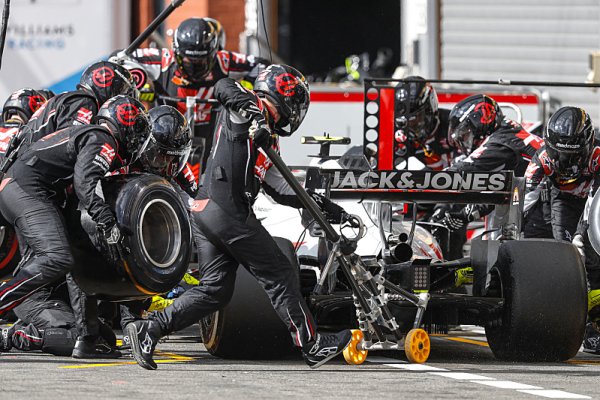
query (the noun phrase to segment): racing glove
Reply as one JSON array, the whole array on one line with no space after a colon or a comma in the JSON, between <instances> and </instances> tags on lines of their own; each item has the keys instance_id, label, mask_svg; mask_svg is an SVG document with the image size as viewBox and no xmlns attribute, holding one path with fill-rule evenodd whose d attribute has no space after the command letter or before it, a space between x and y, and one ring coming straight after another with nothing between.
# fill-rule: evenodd
<instances>
[{"instance_id":1,"label":"racing glove","mask_svg":"<svg viewBox=\"0 0 600 400\"><path fill-rule=\"evenodd\" d=\"M117 263L124 259L127 254L129 254L129 250L123 243L123 236L117 224L116 223L110 227L106 227L102 224L98 224L98 228L102 235L108 251L108 256L111 262Z\"/></svg>"},{"instance_id":2,"label":"racing glove","mask_svg":"<svg viewBox=\"0 0 600 400\"><path fill-rule=\"evenodd\" d=\"M271 146L271 137L272 133L270 128L264 121L260 122L254 121L249 129L249 136L254 142L258 147L265 149Z\"/></svg>"},{"instance_id":3,"label":"racing glove","mask_svg":"<svg viewBox=\"0 0 600 400\"><path fill-rule=\"evenodd\" d=\"M438 222L447 227L450 232L455 232L464 228L469 222L473 221L472 214L468 212L466 207L461 210L457 212L446 211L444 217Z\"/></svg>"},{"instance_id":4,"label":"racing glove","mask_svg":"<svg viewBox=\"0 0 600 400\"><path fill-rule=\"evenodd\" d=\"M582 235L580 234L576 234L573 239L572 243L576 248L581 257L583 263L584 262L585 264L585 253L584 240Z\"/></svg>"},{"instance_id":5,"label":"racing glove","mask_svg":"<svg viewBox=\"0 0 600 400\"><path fill-rule=\"evenodd\" d=\"M328 222L332 223L337 224L341 223L345 210L340 206L334 203L324 195L315 192L311 190L307 191L309 195L315 202L325 215Z\"/></svg>"}]
</instances>

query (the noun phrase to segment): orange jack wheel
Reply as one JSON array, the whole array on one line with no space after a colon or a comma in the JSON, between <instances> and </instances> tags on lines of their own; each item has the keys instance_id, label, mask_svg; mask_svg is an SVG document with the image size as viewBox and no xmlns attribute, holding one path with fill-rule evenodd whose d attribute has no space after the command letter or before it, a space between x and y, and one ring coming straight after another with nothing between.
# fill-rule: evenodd
<instances>
[{"instance_id":1,"label":"orange jack wheel","mask_svg":"<svg viewBox=\"0 0 600 400\"><path fill-rule=\"evenodd\" d=\"M343 354L344 358L348 364L353 365L360 365L366 360L368 352L367 350L358 350L357 346L363 339L363 335L362 331L356 329L351 331L352 333L352 338L348 346L344 349Z\"/></svg>"},{"instance_id":2,"label":"orange jack wheel","mask_svg":"<svg viewBox=\"0 0 600 400\"><path fill-rule=\"evenodd\" d=\"M411 363L418 363L420 364L426 362L430 353L430 341L429 336L425 330L421 329L411 329L406 336L404 346L406 356Z\"/></svg>"}]
</instances>

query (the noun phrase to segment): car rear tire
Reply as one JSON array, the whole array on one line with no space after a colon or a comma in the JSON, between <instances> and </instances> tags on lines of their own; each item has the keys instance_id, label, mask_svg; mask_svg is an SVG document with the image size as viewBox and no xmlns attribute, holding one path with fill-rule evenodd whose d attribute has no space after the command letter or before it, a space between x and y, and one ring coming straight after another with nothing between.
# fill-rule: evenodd
<instances>
[{"instance_id":1,"label":"car rear tire","mask_svg":"<svg viewBox=\"0 0 600 400\"><path fill-rule=\"evenodd\" d=\"M231 359L273 359L291 355L295 351L289 332L274 310L272 305L265 292L252 275L245 268L239 267L237 273L234 294L229 304L223 309L200 321L200 334L206 348L214 356ZM274 238L278 245L295 266L299 268L292 243L288 240L281 238Z\"/></svg>"},{"instance_id":2,"label":"car rear tire","mask_svg":"<svg viewBox=\"0 0 600 400\"><path fill-rule=\"evenodd\" d=\"M584 266L574 246L569 243L550 240L528 239L506 242L501 245L496 263L492 270L492 274L498 274L500 278L495 280L501 285L500 291L505 300L501 315L486 326L486 334L489 345L496 358L503 360L518 361L560 361L569 359L576 355L583 339L587 310L587 290Z\"/></svg>"}]
</instances>

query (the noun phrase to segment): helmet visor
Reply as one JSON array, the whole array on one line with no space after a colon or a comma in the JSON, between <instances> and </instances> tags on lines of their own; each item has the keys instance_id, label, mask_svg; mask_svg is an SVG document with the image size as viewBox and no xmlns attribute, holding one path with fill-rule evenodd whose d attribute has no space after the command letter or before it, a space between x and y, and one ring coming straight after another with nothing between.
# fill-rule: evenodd
<instances>
[{"instance_id":1,"label":"helmet visor","mask_svg":"<svg viewBox=\"0 0 600 400\"><path fill-rule=\"evenodd\" d=\"M559 150L553 147L547 141L547 152L552 166L559 179L563 181L571 181L579 177L587 165L589 160L589 148L586 146L576 150L567 150L563 149Z\"/></svg>"},{"instance_id":2,"label":"helmet visor","mask_svg":"<svg viewBox=\"0 0 600 400\"><path fill-rule=\"evenodd\" d=\"M177 60L180 67L185 76L189 79L194 80L200 80L210 72L214 63L214 55L210 54L202 57L177 56Z\"/></svg>"},{"instance_id":3,"label":"helmet visor","mask_svg":"<svg viewBox=\"0 0 600 400\"><path fill-rule=\"evenodd\" d=\"M429 123L425 110L420 110L409 114L402 114L402 111L395 119L397 128L403 131L410 140L425 141L432 132L428 131L427 127Z\"/></svg>"},{"instance_id":4,"label":"helmet visor","mask_svg":"<svg viewBox=\"0 0 600 400\"><path fill-rule=\"evenodd\" d=\"M466 156L470 155L476 146L475 133L473 128L471 124L467 118L455 126L450 126L448 130L448 135L451 142L457 147L458 147L462 154Z\"/></svg>"},{"instance_id":5,"label":"helmet visor","mask_svg":"<svg viewBox=\"0 0 600 400\"><path fill-rule=\"evenodd\" d=\"M157 143L151 134L143 144L140 150L140 159L146 171L168 178L173 178L177 176L184 167L188 159L191 149L191 142L183 148L179 149L168 148Z\"/></svg>"}]
</instances>

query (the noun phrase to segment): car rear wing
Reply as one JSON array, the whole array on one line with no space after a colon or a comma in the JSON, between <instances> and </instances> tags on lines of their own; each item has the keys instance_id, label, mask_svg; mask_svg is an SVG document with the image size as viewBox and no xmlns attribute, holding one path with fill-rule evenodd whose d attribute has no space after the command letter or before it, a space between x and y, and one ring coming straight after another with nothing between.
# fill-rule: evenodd
<instances>
[{"instance_id":1,"label":"car rear wing","mask_svg":"<svg viewBox=\"0 0 600 400\"><path fill-rule=\"evenodd\" d=\"M525 180L514 176L513 171L487 172L468 172L392 170L379 171L308 169L306 187L326 189L331 199L361 201L365 200L404 203L415 203L488 204L495 205L495 211L488 219L486 229L507 231L502 236L517 236L520 231L525 192Z\"/></svg>"}]
</instances>

